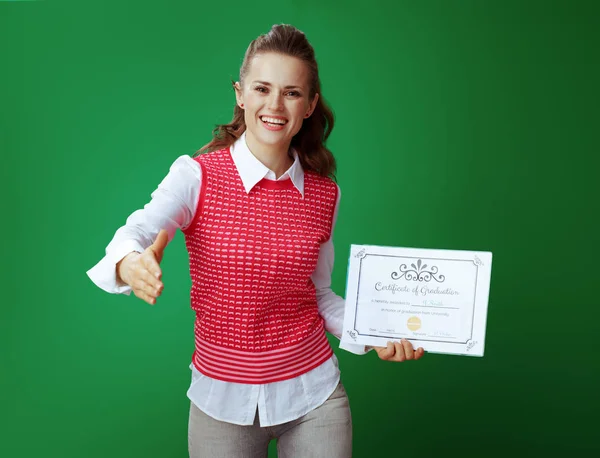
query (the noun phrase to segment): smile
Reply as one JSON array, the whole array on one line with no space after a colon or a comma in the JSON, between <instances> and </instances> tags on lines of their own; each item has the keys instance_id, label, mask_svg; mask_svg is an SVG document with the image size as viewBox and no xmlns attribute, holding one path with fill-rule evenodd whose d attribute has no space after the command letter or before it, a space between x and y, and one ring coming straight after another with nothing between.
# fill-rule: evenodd
<instances>
[{"instance_id":1,"label":"smile","mask_svg":"<svg viewBox=\"0 0 600 458\"><path fill-rule=\"evenodd\" d=\"M260 116L263 126L267 129L271 131L277 131L282 130L287 123L287 119L278 117Z\"/></svg>"},{"instance_id":2,"label":"smile","mask_svg":"<svg viewBox=\"0 0 600 458\"><path fill-rule=\"evenodd\" d=\"M261 116L260 118L262 122L266 124L281 125L285 125L287 122L287 120L283 118L277 118L265 116Z\"/></svg>"}]
</instances>

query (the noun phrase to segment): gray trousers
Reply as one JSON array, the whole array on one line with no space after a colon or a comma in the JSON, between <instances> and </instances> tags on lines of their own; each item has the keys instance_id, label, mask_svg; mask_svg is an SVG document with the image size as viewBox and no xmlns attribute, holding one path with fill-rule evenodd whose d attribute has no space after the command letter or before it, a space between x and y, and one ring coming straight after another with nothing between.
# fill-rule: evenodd
<instances>
[{"instance_id":1,"label":"gray trousers","mask_svg":"<svg viewBox=\"0 0 600 458\"><path fill-rule=\"evenodd\" d=\"M324 404L298 419L282 424L269 427L260 427L257 415L253 425L244 426L218 421L207 415L191 403L188 434L188 442L190 458L267 458L269 441L276 439L278 458L350 458L352 454L352 424L348 398L341 381L336 389Z\"/></svg>"}]
</instances>

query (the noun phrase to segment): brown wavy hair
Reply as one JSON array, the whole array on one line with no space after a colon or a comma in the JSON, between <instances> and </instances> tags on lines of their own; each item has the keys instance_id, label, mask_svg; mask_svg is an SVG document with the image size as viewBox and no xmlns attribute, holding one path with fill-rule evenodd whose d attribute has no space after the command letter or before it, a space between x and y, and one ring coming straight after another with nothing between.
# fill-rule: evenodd
<instances>
[{"instance_id":1,"label":"brown wavy hair","mask_svg":"<svg viewBox=\"0 0 600 458\"><path fill-rule=\"evenodd\" d=\"M303 124L299 132L292 138L291 146L297 151L301 165L305 171L312 171L326 177L334 177L336 166L336 162L332 152L324 145L334 126L334 116L332 111L325 101L321 92L321 84L314 50L303 32L288 24L279 24L273 26L267 34L261 35L251 42L246 51L240 70L239 79L242 86L252 60L257 54L277 53L297 58L303 61L308 67L310 72L309 95L311 101L318 92L319 96L317 104L311 116L303 120ZM244 110L235 104L232 122L226 124L218 125L212 130L213 139L196 152L194 156L226 148L232 145L243 133L246 129L244 118Z\"/></svg>"}]
</instances>

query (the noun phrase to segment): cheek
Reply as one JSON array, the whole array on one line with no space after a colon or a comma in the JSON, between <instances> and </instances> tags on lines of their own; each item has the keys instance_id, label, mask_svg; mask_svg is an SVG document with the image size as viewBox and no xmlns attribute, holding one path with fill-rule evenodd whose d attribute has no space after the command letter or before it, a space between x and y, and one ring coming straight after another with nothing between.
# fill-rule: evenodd
<instances>
[{"instance_id":1,"label":"cheek","mask_svg":"<svg viewBox=\"0 0 600 458\"><path fill-rule=\"evenodd\" d=\"M298 120L298 122L302 123L304 116L308 110L308 104L304 101L298 101L300 102L294 104L290 109L290 112L294 115L292 116Z\"/></svg>"},{"instance_id":2,"label":"cheek","mask_svg":"<svg viewBox=\"0 0 600 458\"><path fill-rule=\"evenodd\" d=\"M260 101L259 97L257 97L255 93L251 92L245 94L244 99L245 110L248 112L249 111L256 111L258 105L259 105Z\"/></svg>"}]
</instances>

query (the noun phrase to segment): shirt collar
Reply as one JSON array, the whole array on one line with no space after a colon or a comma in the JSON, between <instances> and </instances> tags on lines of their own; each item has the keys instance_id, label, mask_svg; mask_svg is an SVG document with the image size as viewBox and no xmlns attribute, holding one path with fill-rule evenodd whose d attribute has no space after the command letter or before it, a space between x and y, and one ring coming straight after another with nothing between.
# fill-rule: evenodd
<instances>
[{"instance_id":1,"label":"shirt collar","mask_svg":"<svg viewBox=\"0 0 600 458\"><path fill-rule=\"evenodd\" d=\"M246 131L235 142L230 149L232 158L240 176L244 187L248 194L256 184L264 178L272 180L276 180L275 173L259 161L252 153L248 147L246 141ZM297 152L293 149L292 150L294 161L291 166L277 181L290 179L299 192L304 198L304 172L299 160Z\"/></svg>"}]
</instances>

